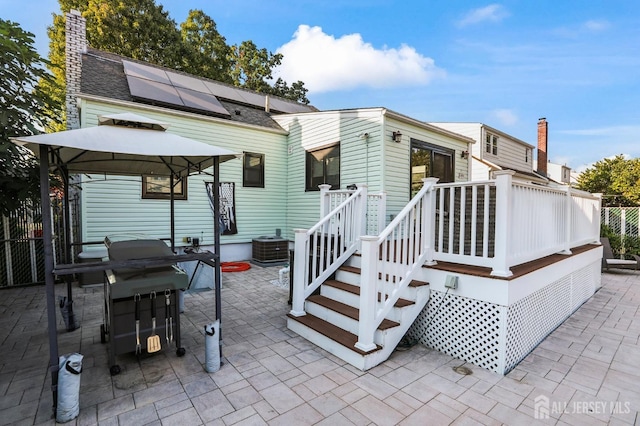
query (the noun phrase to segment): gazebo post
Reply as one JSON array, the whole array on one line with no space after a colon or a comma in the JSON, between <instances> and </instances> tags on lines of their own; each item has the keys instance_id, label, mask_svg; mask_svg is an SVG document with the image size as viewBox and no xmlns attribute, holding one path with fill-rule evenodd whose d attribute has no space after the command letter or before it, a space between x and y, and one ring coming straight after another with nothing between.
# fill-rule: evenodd
<instances>
[{"instance_id":1,"label":"gazebo post","mask_svg":"<svg viewBox=\"0 0 640 426\"><path fill-rule=\"evenodd\" d=\"M220 189L219 156L214 156L213 161L214 174L213 176L214 180L213 184L214 188L213 200L214 208L214 247L215 255L214 259L215 263L214 272L214 277L216 313L216 318L219 322L220 337L219 342L219 353L222 358L222 335L221 312L221 291L220 238Z\"/></svg>"},{"instance_id":2,"label":"gazebo post","mask_svg":"<svg viewBox=\"0 0 640 426\"><path fill-rule=\"evenodd\" d=\"M175 200L174 193L174 176L171 172L170 177L170 225L171 250L174 254L176 253L175 248L175 203L174 205Z\"/></svg>"},{"instance_id":3,"label":"gazebo post","mask_svg":"<svg viewBox=\"0 0 640 426\"><path fill-rule=\"evenodd\" d=\"M64 258L65 263L69 264L73 263L72 259L71 242L71 218L69 202L69 174L67 169L63 168L61 172L63 180L64 222ZM66 275L65 280L67 287L67 331L75 331L78 327L73 310L72 276L73 275Z\"/></svg>"},{"instance_id":4,"label":"gazebo post","mask_svg":"<svg viewBox=\"0 0 640 426\"><path fill-rule=\"evenodd\" d=\"M51 375L53 398L53 410L55 418L57 403L58 367L59 360L57 335L55 292L53 269L54 265L52 241L51 212L51 206L49 196L49 172L48 145L40 144L40 187L43 233L44 259L45 285L46 291L48 328L50 356L49 361L49 371Z\"/></svg>"}]
</instances>

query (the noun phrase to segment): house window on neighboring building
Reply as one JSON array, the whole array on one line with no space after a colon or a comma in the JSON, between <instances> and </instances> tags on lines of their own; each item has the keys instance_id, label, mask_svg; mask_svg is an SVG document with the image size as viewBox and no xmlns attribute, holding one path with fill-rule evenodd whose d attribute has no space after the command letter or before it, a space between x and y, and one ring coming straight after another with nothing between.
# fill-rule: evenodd
<instances>
[{"instance_id":1,"label":"house window on neighboring building","mask_svg":"<svg viewBox=\"0 0 640 426\"><path fill-rule=\"evenodd\" d=\"M422 178L433 177L439 177L439 183L454 182L454 157L455 151L428 143L412 139L411 142L411 157L410 161L411 173L411 198L423 187Z\"/></svg>"},{"instance_id":2,"label":"house window on neighboring building","mask_svg":"<svg viewBox=\"0 0 640 426\"><path fill-rule=\"evenodd\" d=\"M142 199L170 199L170 177L166 176L155 176L147 175L142 177ZM174 179L174 186L173 191L175 200L187 200L187 178Z\"/></svg>"},{"instance_id":3,"label":"house window on neighboring building","mask_svg":"<svg viewBox=\"0 0 640 426\"><path fill-rule=\"evenodd\" d=\"M485 148L487 153L490 153L494 155L497 155L498 151L498 137L489 133L486 134Z\"/></svg>"},{"instance_id":4,"label":"house window on neighboring building","mask_svg":"<svg viewBox=\"0 0 640 426\"><path fill-rule=\"evenodd\" d=\"M331 189L340 189L340 145L336 144L320 149L306 152L306 183L305 191L319 191L319 185L323 184L327 184L331 185Z\"/></svg>"},{"instance_id":5,"label":"house window on neighboring building","mask_svg":"<svg viewBox=\"0 0 640 426\"><path fill-rule=\"evenodd\" d=\"M525 151L525 162L528 163L530 159L530 153L531 155L530 149L526 148Z\"/></svg>"},{"instance_id":6,"label":"house window on neighboring building","mask_svg":"<svg viewBox=\"0 0 640 426\"><path fill-rule=\"evenodd\" d=\"M264 188L265 186L264 172L265 158L264 154L244 152L243 167L243 187L247 187Z\"/></svg>"}]
</instances>

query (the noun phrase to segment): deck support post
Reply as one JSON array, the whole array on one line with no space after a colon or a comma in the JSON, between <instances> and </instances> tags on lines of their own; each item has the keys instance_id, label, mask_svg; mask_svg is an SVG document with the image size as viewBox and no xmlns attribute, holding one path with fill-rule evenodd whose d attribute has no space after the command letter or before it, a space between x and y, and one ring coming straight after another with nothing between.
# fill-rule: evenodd
<instances>
[{"instance_id":1,"label":"deck support post","mask_svg":"<svg viewBox=\"0 0 640 426\"><path fill-rule=\"evenodd\" d=\"M329 190L331 189L331 185L327 184L322 184L318 186L320 190L320 214L319 219L321 220L330 213L331 209L331 205L330 201ZM329 224L330 223L326 223L322 231L325 235L330 233Z\"/></svg>"},{"instance_id":2,"label":"deck support post","mask_svg":"<svg viewBox=\"0 0 640 426\"><path fill-rule=\"evenodd\" d=\"M572 253L570 249L571 247L571 241L573 221L573 216L572 212L573 206L571 187L567 186L565 189L566 193L565 200L565 211L564 224L565 232L563 244L563 249L559 254L567 255L571 255Z\"/></svg>"},{"instance_id":3,"label":"deck support post","mask_svg":"<svg viewBox=\"0 0 640 426\"><path fill-rule=\"evenodd\" d=\"M378 237L374 236L361 236L362 258L360 293L359 320L358 340L354 347L366 352L376 349L376 345L374 341L374 334L377 327L374 322L377 302L377 286L378 278L376 275L376 265L378 261Z\"/></svg>"},{"instance_id":4,"label":"deck support post","mask_svg":"<svg viewBox=\"0 0 640 426\"><path fill-rule=\"evenodd\" d=\"M368 184L357 184L357 188L362 190L361 194L359 198L356 202L355 212L354 210L355 218L355 225L354 229L358 236L366 235L367 233L368 192ZM358 249L356 250L360 250L360 243Z\"/></svg>"},{"instance_id":5,"label":"deck support post","mask_svg":"<svg viewBox=\"0 0 640 426\"><path fill-rule=\"evenodd\" d=\"M422 221L423 226L422 233L424 237L422 244L426 253L426 259L424 264L430 266L436 265L438 263L434 260L435 254L435 229L436 207L436 197L435 184L438 182L439 178L423 178L422 181L424 186L428 186L429 188L424 200L422 212L423 216Z\"/></svg>"},{"instance_id":6,"label":"deck support post","mask_svg":"<svg viewBox=\"0 0 640 426\"><path fill-rule=\"evenodd\" d=\"M495 171L496 187L495 228L495 246L493 263L493 267L491 273L492 276L506 277L512 276L509 263L509 255L510 251L509 244L509 232L511 228L511 214L512 208L511 204L512 196L512 178L515 173L513 170Z\"/></svg>"},{"instance_id":7,"label":"deck support post","mask_svg":"<svg viewBox=\"0 0 640 426\"><path fill-rule=\"evenodd\" d=\"M295 236L294 247L294 265L290 265L293 267L293 282L292 307L290 314L294 316L302 316L306 314L304 308L306 283L308 279L308 271L307 267L309 260L306 244L306 237L307 229L294 229Z\"/></svg>"}]
</instances>

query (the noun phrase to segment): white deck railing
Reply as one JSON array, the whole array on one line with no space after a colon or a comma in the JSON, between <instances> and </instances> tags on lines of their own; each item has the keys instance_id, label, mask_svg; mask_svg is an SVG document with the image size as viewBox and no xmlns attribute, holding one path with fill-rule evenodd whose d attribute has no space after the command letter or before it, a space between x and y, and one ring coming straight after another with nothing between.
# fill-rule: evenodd
<instances>
[{"instance_id":1,"label":"white deck railing","mask_svg":"<svg viewBox=\"0 0 640 426\"><path fill-rule=\"evenodd\" d=\"M443 261L490 268L493 276L507 277L512 275L511 267L555 253L570 254L572 248L589 243L599 243L601 197L569 188L554 188L513 181L513 171L500 171L492 181L436 184L437 178L423 179L424 187L379 235L365 235L368 209L373 201L382 204L384 197L370 198L364 185L349 191L328 191L328 185L321 190L321 221L309 230L296 229L292 315L304 315L304 301L357 250L360 240L361 272L358 341L356 347L364 351L375 350L374 332L399 298L401 291L409 285L415 274L423 265ZM385 212L378 209L374 228L383 228Z\"/></svg>"},{"instance_id":2,"label":"white deck railing","mask_svg":"<svg viewBox=\"0 0 640 426\"><path fill-rule=\"evenodd\" d=\"M357 189L352 191L332 191L328 193L329 185L321 185L321 220L309 230L301 229L295 229L295 251L293 275L294 280L293 289L291 314L297 316L305 315L304 308L304 301L326 280L359 248L360 238L365 232L366 221L367 197L367 185L358 185ZM338 204L328 212L324 213L332 204Z\"/></svg>"},{"instance_id":3,"label":"white deck railing","mask_svg":"<svg viewBox=\"0 0 640 426\"><path fill-rule=\"evenodd\" d=\"M366 222L366 227L364 235L377 235L385 228L386 210L386 193L374 194L368 192L367 197ZM320 201L320 217L322 218L352 195L357 189L335 190L330 190L330 185L320 185L321 194Z\"/></svg>"},{"instance_id":4,"label":"white deck railing","mask_svg":"<svg viewBox=\"0 0 640 426\"><path fill-rule=\"evenodd\" d=\"M506 277L512 275L510 267L557 253L570 254L573 247L599 241L600 197L570 188L556 188L512 181L513 171L496 172L496 181L443 184L436 185L436 234L434 260L445 261L469 265L490 267L492 275Z\"/></svg>"},{"instance_id":5,"label":"white deck railing","mask_svg":"<svg viewBox=\"0 0 640 426\"><path fill-rule=\"evenodd\" d=\"M433 224L435 201L433 188L438 178L423 179L424 185L419 192L382 232L379 236L362 236L362 247L358 341L355 346L364 351L375 350L374 335L375 331L399 298L402 290L407 287L418 269L422 267L431 255L433 236Z\"/></svg>"}]
</instances>

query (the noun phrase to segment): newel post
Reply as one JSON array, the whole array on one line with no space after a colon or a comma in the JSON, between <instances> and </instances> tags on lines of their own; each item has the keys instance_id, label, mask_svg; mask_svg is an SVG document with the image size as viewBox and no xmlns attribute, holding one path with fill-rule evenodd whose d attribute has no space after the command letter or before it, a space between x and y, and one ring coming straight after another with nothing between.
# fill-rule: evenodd
<instances>
[{"instance_id":1,"label":"newel post","mask_svg":"<svg viewBox=\"0 0 640 426\"><path fill-rule=\"evenodd\" d=\"M327 184L319 184L320 192L320 219L324 218L330 211L330 200L328 195L331 185Z\"/></svg>"},{"instance_id":2,"label":"newel post","mask_svg":"<svg viewBox=\"0 0 640 426\"><path fill-rule=\"evenodd\" d=\"M512 275L509 263L509 236L511 229L511 211L512 189L512 178L516 171L504 170L494 172L496 184L495 231L495 244L492 274L490 275L502 277L508 277Z\"/></svg>"},{"instance_id":3,"label":"newel post","mask_svg":"<svg viewBox=\"0 0 640 426\"><path fill-rule=\"evenodd\" d=\"M570 186L566 186L565 207L565 222L564 226L565 228L565 232L563 244L563 249L560 254L570 255L572 254L571 250L572 228L575 225L573 221L573 204L571 188ZM583 214L587 214L584 211Z\"/></svg>"},{"instance_id":4,"label":"newel post","mask_svg":"<svg viewBox=\"0 0 640 426\"><path fill-rule=\"evenodd\" d=\"M304 310L305 293L306 283L308 275L307 270L307 266L309 258L306 248L307 236L307 230L303 229L294 229L295 234L294 249L294 265L290 265L293 267L293 281L292 308L290 312L292 316L302 316L306 314Z\"/></svg>"},{"instance_id":5,"label":"newel post","mask_svg":"<svg viewBox=\"0 0 640 426\"><path fill-rule=\"evenodd\" d=\"M381 192L378 205L377 218L378 221L376 233L379 234L385 229L386 225L386 201L387 197L386 192Z\"/></svg>"},{"instance_id":6,"label":"newel post","mask_svg":"<svg viewBox=\"0 0 640 426\"><path fill-rule=\"evenodd\" d=\"M601 224L602 197L604 195L601 193L594 193L593 195L598 199L594 204L592 213L593 229L593 240L594 244L601 244L600 240ZM605 212L607 221L606 222L607 226L609 222L608 220L609 214L608 208Z\"/></svg>"},{"instance_id":7,"label":"newel post","mask_svg":"<svg viewBox=\"0 0 640 426\"><path fill-rule=\"evenodd\" d=\"M435 252L435 229L436 207L436 194L435 185L439 180L439 178L422 178L423 185L428 188L424 198L422 212L423 216L422 220L423 228L421 231L424 239L423 240L422 245L426 253L425 265L433 266L438 263L434 260Z\"/></svg>"},{"instance_id":8,"label":"newel post","mask_svg":"<svg viewBox=\"0 0 640 426\"><path fill-rule=\"evenodd\" d=\"M356 214L356 228L358 236L367 235L367 222L368 200L368 184L357 184L357 188L362 190L358 203L355 214Z\"/></svg>"},{"instance_id":9,"label":"newel post","mask_svg":"<svg viewBox=\"0 0 640 426\"><path fill-rule=\"evenodd\" d=\"M375 320L375 313L377 301L377 280L376 272L378 245L376 236L361 236L361 243L362 262L361 273L360 298L358 341L354 346L363 351L367 352L375 349L374 334L376 329Z\"/></svg>"},{"instance_id":10,"label":"newel post","mask_svg":"<svg viewBox=\"0 0 640 426\"><path fill-rule=\"evenodd\" d=\"M332 185L326 184L322 184L318 186L320 190L320 214L319 219L322 220L331 210L331 204L330 200L329 191ZM328 222L323 225L323 230L322 230L324 234L329 234L329 224Z\"/></svg>"}]
</instances>

